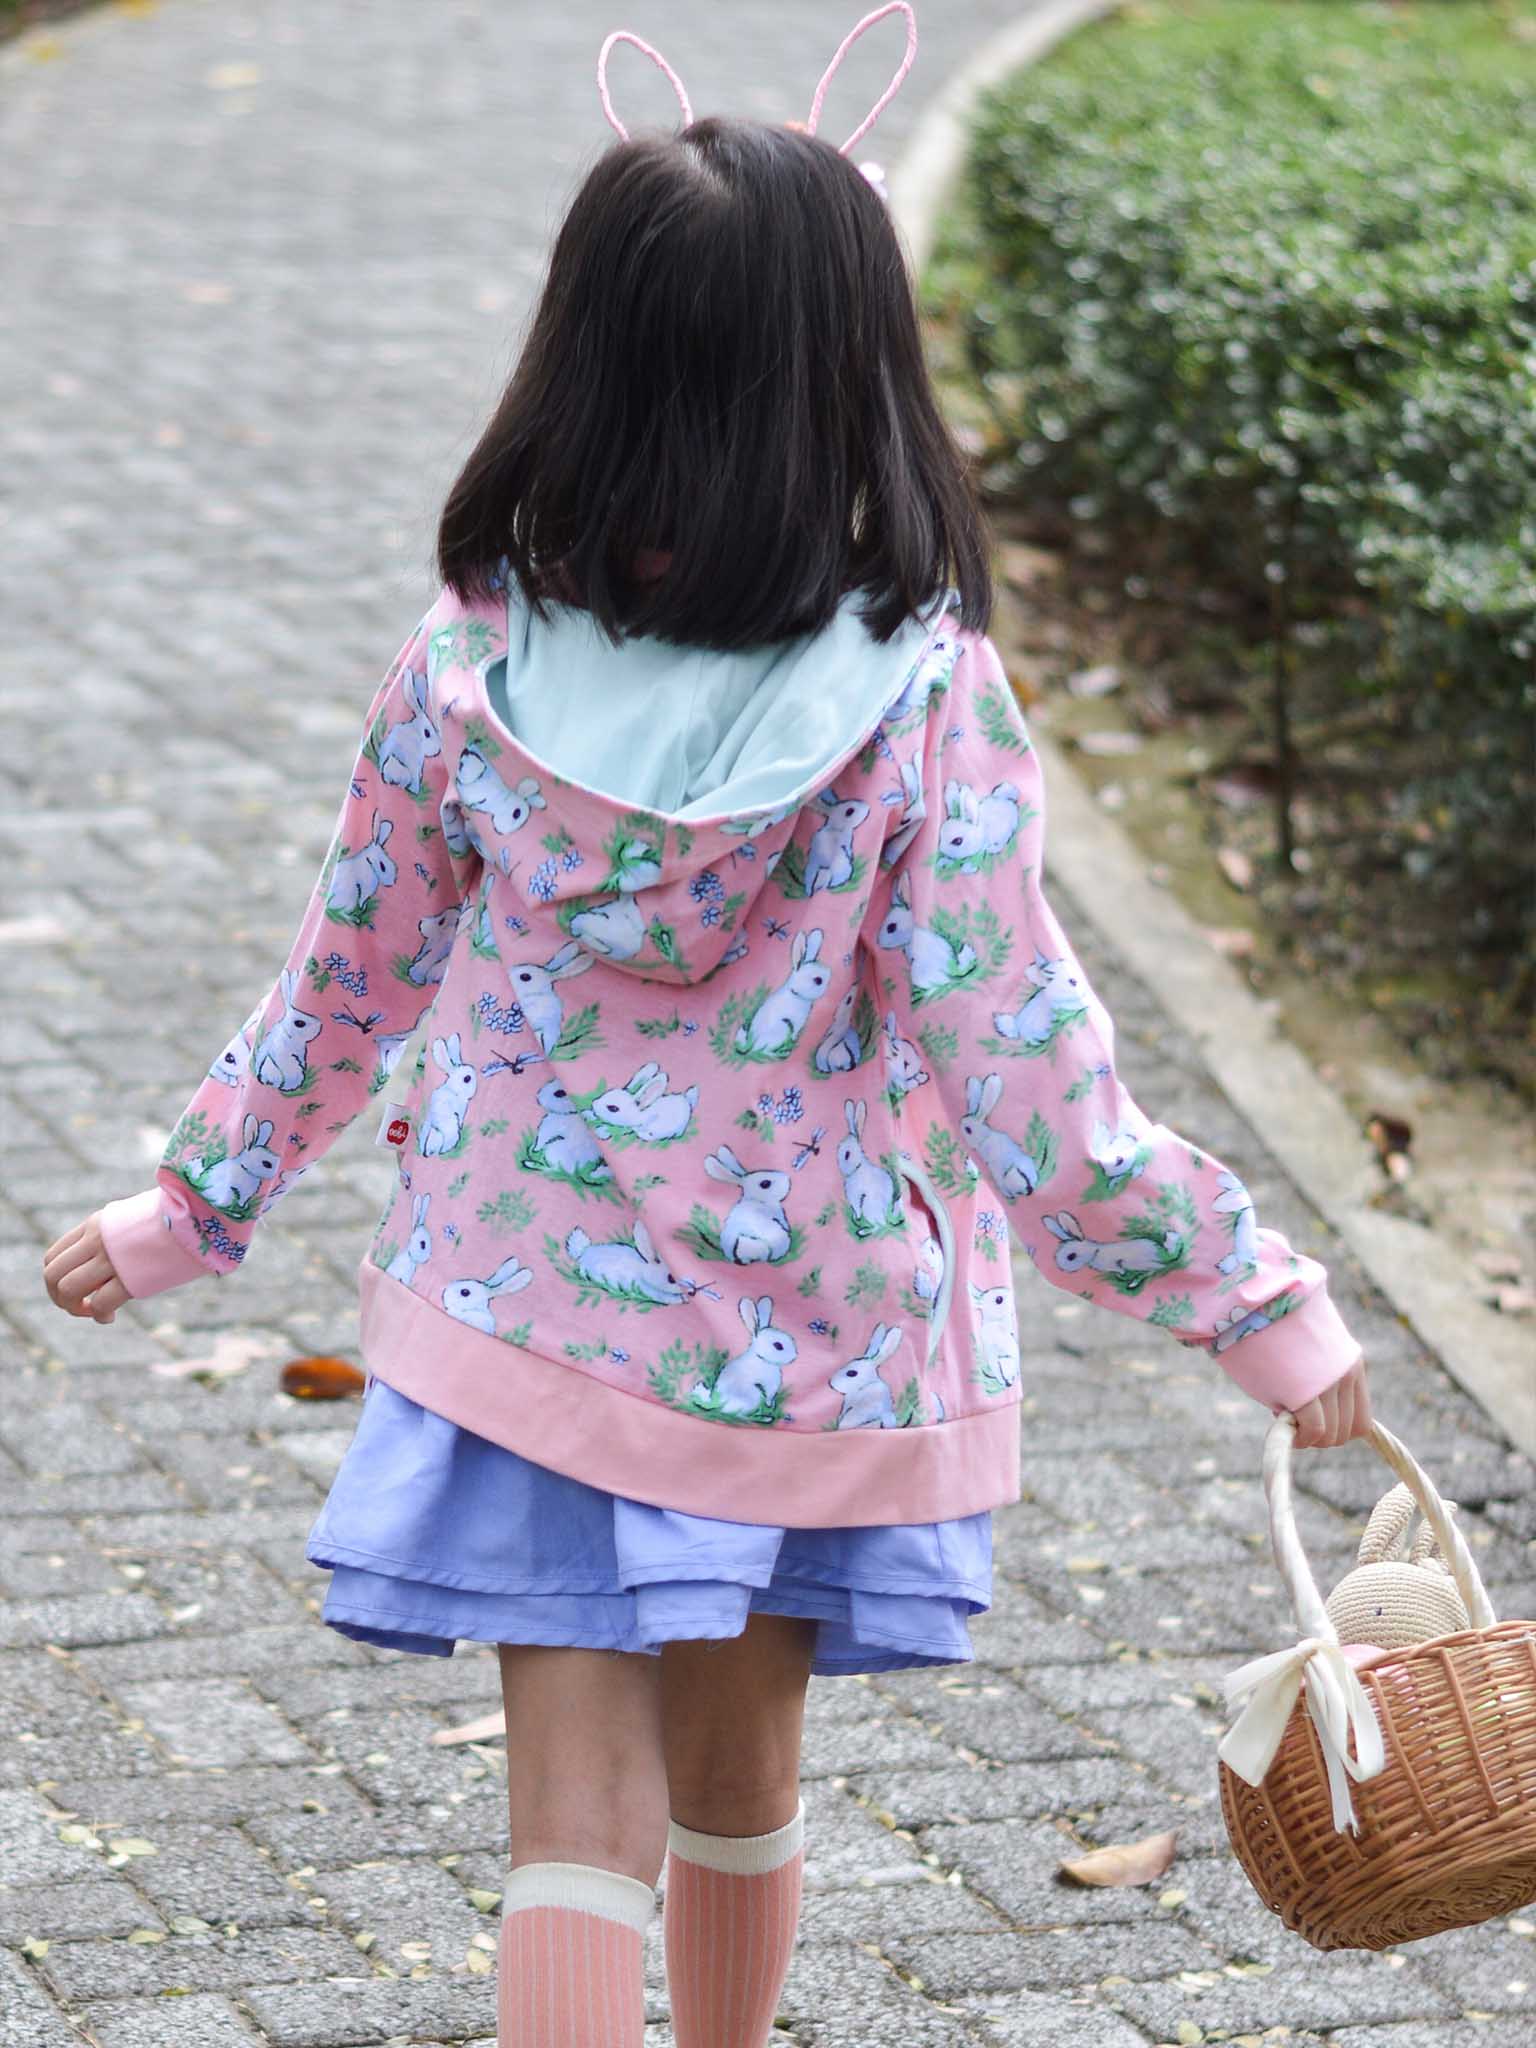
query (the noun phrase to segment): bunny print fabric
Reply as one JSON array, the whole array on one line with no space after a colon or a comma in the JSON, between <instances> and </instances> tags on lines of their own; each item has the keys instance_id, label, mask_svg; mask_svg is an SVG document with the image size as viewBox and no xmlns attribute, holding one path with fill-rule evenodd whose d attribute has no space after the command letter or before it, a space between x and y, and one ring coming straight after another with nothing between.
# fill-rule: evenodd
<instances>
[{"instance_id":1,"label":"bunny print fabric","mask_svg":"<svg viewBox=\"0 0 1536 2048\"><path fill-rule=\"evenodd\" d=\"M257 1224L352 1118L387 1094L397 1181L359 1272L369 1371L432 1412L589 1485L683 1511L804 1527L940 1521L1018 1498L1020 1339L1007 1253L1011 1230L1047 1281L1205 1349L1258 1400L1294 1407L1342 1375L1360 1354L1328 1301L1323 1270L1258 1224L1241 1181L1205 1151L1145 1117L1115 1076L1112 1027L1040 891L1043 797L1030 738L994 648L945 617L896 652L877 720L788 798L710 814L707 801L672 813L626 803L532 755L498 713L488 678L509 656L508 612L443 594L401 651L374 700L327 858L279 981L219 1055L171 1135L155 1188L102 1212L109 1252L134 1295L240 1265ZM421 1056L400 1064L419 1021Z\"/></svg>"}]
</instances>

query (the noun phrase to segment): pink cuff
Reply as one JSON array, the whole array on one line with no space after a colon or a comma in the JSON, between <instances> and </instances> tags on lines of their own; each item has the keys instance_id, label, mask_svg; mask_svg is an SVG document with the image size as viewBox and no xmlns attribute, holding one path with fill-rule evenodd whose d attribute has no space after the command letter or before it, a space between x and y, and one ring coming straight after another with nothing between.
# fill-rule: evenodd
<instances>
[{"instance_id":1,"label":"pink cuff","mask_svg":"<svg viewBox=\"0 0 1536 2048\"><path fill-rule=\"evenodd\" d=\"M1249 1395L1272 1409L1298 1410L1342 1378L1363 1356L1362 1346L1352 1337L1324 1287L1320 1288L1295 1309L1234 1342L1216 1356L1230 1378Z\"/></svg>"},{"instance_id":2,"label":"pink cuff","mask_svg":"<svg viewBox=\"0 0 1536 2048\"><path fill-rule=\"evenodd\" d=\"M99 1211L98 1220L106 1250L118 1277L133 1299L145 1298L197 1279L215 1270L196 1254L188 1251L172 1234L172 1219L158 1184L130 1197L110 1201Z\"/></svg>"}]
</instances>

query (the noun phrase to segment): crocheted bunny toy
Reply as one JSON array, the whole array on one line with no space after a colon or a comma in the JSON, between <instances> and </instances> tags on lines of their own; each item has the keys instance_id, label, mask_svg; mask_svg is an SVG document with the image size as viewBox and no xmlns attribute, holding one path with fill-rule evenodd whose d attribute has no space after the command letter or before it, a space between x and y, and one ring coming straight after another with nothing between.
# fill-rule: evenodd
<instances>
[{"instance_id":1,"label":"crocheted bunny toy","mask_svg":"<svg viewBox=\"0 0 1536 2048\"><path fill-rule=\"evenodd\" d=\"M1426 1520L1409 1543L1409 1531L1419 1508L1408 1486L1399 1484L1376 1504L1360 1544L1355 1567L1332 1592L1325 1607L1343 1645L1369 1645L1379 1649L1403 1648L1469 1629L1469 1613Z\"/></svg>"}]
</instances>

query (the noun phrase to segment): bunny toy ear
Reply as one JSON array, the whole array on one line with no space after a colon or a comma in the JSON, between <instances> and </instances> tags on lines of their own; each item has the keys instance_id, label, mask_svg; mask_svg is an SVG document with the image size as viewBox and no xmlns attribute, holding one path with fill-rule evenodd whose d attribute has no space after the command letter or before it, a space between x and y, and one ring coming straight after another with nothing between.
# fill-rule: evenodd
<instances>
[{"instance_id":1,"label":"bunny toy ear","mask_svg":"<svg viewBox=\"0 0 1536 2048\"><path fill-rule=\"evenodd\" d=\"M839 153L846 155L869 131L900 89L915 59L917 44L917 28L914 10L907 0L889 0L889 4L879 7L861 19L841 43L816 88L806 127L808 133L815 135L827 91L845 56L864 33L889 15L899 13L906 17L906 42L903 56L885 91L859 126L840 147Z\"/></svg>"},{"instance_id":2,"label":"bunny toy ear","mask_svg":"<svg viewBox=\"0 0 1536 2048\"><path fill-rule=\"evenodd\" d=\"M622 140L630 140L630 134L615 113L607 82L607 66L610 53L616 44L624 42L633 46L661 71L673 88L681 108L684 127L691 126L694 117L686 91L678 75L654 47L630 31L620 30L612 33L606 38L599 53L596 76L602 108L607 120Z\"/></svg>"}]
</instances>

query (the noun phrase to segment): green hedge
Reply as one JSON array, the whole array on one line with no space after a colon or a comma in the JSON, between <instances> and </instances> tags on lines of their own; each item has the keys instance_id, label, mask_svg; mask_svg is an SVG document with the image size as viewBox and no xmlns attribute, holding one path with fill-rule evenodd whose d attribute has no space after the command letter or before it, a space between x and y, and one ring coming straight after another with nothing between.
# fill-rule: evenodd
<instances>
[{"instance_id":1,"label":"green hedge","mask_svg":"<svg viewBox=\"0 0 1536 2048\"><path fill-rule=\"evenodd\" d=\"M1501 939L1529 946L1536 917L1531 820L1536 658L1536 40L1536 12L1524 5L1356 5L1347 0L1201 0L1178 9L1142 4L1082 35L985 102L974 137L963 223L939 270L1005 439L1008 481L1055 498L1094 523L1149 529L1244 589L1280 621L1310 617L1309 662L1322 618L1352 616L1350 686L1385 695L1419 747L1407 804L1436 828L1417 837L1426 886L1473 887Z\"/></svg>"}]
</instances>

